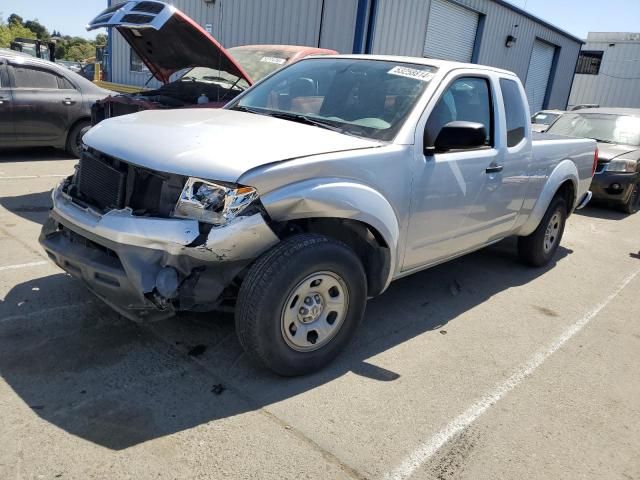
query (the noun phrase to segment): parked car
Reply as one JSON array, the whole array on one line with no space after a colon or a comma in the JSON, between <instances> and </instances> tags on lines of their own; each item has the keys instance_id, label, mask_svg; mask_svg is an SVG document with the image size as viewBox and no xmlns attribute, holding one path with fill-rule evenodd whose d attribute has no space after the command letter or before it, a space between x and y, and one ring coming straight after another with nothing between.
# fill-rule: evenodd
<instances>
[{"instance_id":1,"label":"parked car","mask_svg":"<svg viewBox=\"0 0 640 480\"><path fill-rule=\"evenodd\" d=\"M73 72L52 62L10 50L0 49L0 147L20 147L51 146L65 149L72 155L80 157L82 135L90 128L91 105L107 96L112 92L100 88Z\"/></svg>"},{"instance_id":2,"label":"parked car","mask_svg":"<svg viewBox=\"0 0 640 480\"><path fill-rule=\"evenodd\" d=\"M98 15L88 26L88 30L106 27L115 27L147 67L151 75L163 84L160 88L113 96L97 103L94 108L93 123L97 124L103 119L149 109L162 109L201 106L211 108L220 108L257 81L284 66L310 55L329 55L338 53L333 50L302 46L272 45L247 45L225 49L207 32L182 12L171 5L156 1L145 0L122 3L107 9Z\"/></svg>"},{"instance_id":3,"label":"parked car","mask_svg":"<svg viewBox=\"0 0 640 480\"><path fill-rule=\"evenodd\" d=\"M553 122L557 120L565 111L559 110L543 110L534 114L531 118L532 127L531 127L534 132L542 133L546 131Z\"/></svg>"},{"instance_id":4,"label":"parked car","mask_svg":"<svg viewBox=\"0 0 640 480\"><path fill-rule=\"evenodd\" d=\"M106 120L85 135L86 148L76 174L63 181L53 194L53 208L39 240L54 263L85 282L94 293L131 320L165 318L181 310L210 311L225 303L234 303L238 336L250 357L282 375L296 375L316 370L334 358L354 334L363 314L367 298L382 294L392 281L517 234L519 254L526 263L539 267L551 261L559 245L568 215L589 202L596 144L594 140L554 137L532 140L525 92L516 74L490 67L417 58L377 56L342 56L306 58L274 73L221 109L183 109L142 112Z\"/></svg>"},{"instance_id":5,"label":"parked car","mask_svg":"<svg viewBox=\"0 0 640 480\"><path fill-rule=\"evenodd\" d=\"M595 139L598 143L599 157L597 168L591 187L595 199L612 203L625 212L631 214L637 212L640 206L640 109L612 108L592 108L587 110L570 112L562 116L547 132L556 134Z\"/></svg>"}]
</instances>

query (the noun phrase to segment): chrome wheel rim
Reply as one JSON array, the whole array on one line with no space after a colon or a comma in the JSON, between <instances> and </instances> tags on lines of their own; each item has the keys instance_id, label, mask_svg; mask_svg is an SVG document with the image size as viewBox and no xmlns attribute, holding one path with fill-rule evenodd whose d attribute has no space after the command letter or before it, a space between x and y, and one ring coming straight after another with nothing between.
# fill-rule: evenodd
<instances>
[{"instance_id":1,"label":"chrome wheel rim","mask_svg":"<svg viewBox=\"0 0 640 480\"><path fill-rule=\"evenodd\" d=\"M544 245L543 245L545 253L549 253L553 249L557 243L559 239L559 235L561 224L561 216L560 212L555 212L551 218L547 227L545 234L544 241Z\"/></svg>"},{"instance_id":2,"label":"chrome wheel rim","mask_svg":"<svg viewBox=\"0 0 640 480\"><path fill-rule=\"evenodd\" d=\"M348 308L348 292L344 280L338 275L332 272L322 271L310 275L300 282L291 290L283 307L281 318L281 329L284 340L290 348L300 352L308 352L320 349L332 340L342 327Z\"/></svg>"}]
</instances>

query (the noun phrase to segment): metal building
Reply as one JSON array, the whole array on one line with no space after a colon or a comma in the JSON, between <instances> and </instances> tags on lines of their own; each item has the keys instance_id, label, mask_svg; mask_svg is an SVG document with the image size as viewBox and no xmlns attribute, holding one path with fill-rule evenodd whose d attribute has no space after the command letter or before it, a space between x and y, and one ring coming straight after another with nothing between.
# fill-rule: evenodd
<instances>
[{"instance_id":1,"label":"metal building","mask_svg":"<svg viewBox=\"0 0 640 480\"><path fill-rule=\"evenodd\" d=\"M580 104L597 104L603 107L625 107L636 108L640 107L640 33L620 33L590 32L580 54L569 102L569 107Z\"/></svg>"},{"instance_id":2,"label":"metal building","mask_svg":"<svg viewBox=\"0 0 640 480\"><path fill-rule=\"evenodd\" d=\"M308 45L334 49L342 53L366 53L420 56L486 64L513 71L524 81L532 111L548 108L566 108L579 51L583 41L502 0L215 0L169 0L173 4L207 29L225 46L262 43ZM116 31L110 34L110 70L112 82L143 86L150 76L135 61L128 46Z\"/></svg>"}]
</instances>

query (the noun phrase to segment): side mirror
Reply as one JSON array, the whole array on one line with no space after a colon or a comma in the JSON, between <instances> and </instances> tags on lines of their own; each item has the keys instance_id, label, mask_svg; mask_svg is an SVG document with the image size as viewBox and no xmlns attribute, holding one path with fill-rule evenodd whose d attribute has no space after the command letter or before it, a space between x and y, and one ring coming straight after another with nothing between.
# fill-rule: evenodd
<instances>
[{"instance_id":1,"label":"side mirror","mask_svg":"<svg viewBox=\"0 0 640 480\"><path fill-rule=\"evenodd\" d=\"M444 125L440 131L432 147L425 145L425 153L445 152L450 150L461 149L467 149L483 147L486 143L486 129L484 125L479 123L464 121L453 121Z\"/></svg>"}]
</instances>

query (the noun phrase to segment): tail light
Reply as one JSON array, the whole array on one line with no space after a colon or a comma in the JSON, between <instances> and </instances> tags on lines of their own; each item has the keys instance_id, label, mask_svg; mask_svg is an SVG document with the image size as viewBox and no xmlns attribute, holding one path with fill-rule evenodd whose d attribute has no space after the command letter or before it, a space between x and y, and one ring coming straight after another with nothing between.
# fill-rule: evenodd
<instances>
[{"instance_id":1,"label":"tail light","mask_svg":"<svg viewBox=\"0 0 640 480\"><path fill-rule=\"evenodd\" d=\"M597 145L595 150L593 163L592 172L592 177L595 173L597 168L599 156L599 151Z\"/></svg>"}]
</instances>

